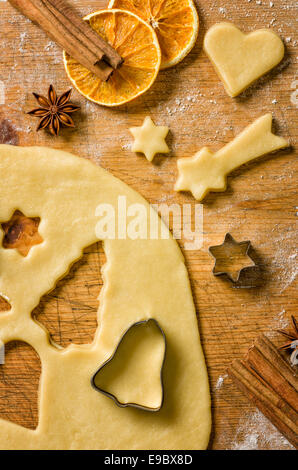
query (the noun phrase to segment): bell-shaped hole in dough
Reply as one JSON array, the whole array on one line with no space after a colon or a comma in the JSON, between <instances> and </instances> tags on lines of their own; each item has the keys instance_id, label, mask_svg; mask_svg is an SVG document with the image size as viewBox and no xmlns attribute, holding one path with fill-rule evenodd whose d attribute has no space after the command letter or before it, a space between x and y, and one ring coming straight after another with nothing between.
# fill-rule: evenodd
<instances>
[{"instance_id":1,"label":"bell-shaped hole in dough","mask_svg":"<svg viewBox=\"0 0 298 470\"><path fill-rule=\"evenodd\" d=\"M42 297L41 301L32 313L33 319L44 326L48 330L53 344L57 345L64 348L72 344L88 344L92 342L97 328L97 315L99 304L98 298L103 284L101 269L106 261L105 254L103 250L102 243L98 242L84 250L83 256L72 266L68 274L58 282L54 290Z\"/></svg>"},{"instance_id":2,"label":"bell-shaped hole in dough","mask_svg":"<svg viewBox=\"0 0 298 470\"><path fill-rule=\"evenodd\" d=\"M33 246L42 243L43 239L39 233L38 229L40 222L40 217L27 217L20 211L17 209L9 220L1 223L1 227L4 233L2 245L5 249L16 249L22 256L26 257Z\"/></svg>"},{"instance_id":3,"label":"bell-shaped hole in dough","mask_svg":"<svg viewBox=\"0 0 298 470\"><path fill-rule=\"evenodd\" d=\"M11 306L8 300L2 296L0 294L0 313L3 312L11 310Z\"/></svg>"},{"instance_id":4,"label":"bell-shaped hole in dough","mask_svg":"<svg viewBox=\"0 0 298 470\"><path fill-rule=\"evenodd\" d=\"M38 396L39 382L41 371L41 364L39 356L29 344L18 341L13 341L5 344L1 349L0 364L0 418L7 420L29 429L35 429L38 424Z\"/></svg>"}]
</instances>

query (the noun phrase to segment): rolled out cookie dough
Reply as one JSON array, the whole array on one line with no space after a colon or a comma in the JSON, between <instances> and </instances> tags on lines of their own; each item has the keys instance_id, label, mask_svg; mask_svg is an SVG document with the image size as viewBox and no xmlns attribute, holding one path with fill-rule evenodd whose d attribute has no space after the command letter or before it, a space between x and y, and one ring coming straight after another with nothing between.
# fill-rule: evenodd
<instances>
[{"instance_id":1,"label":"rolled out cookie dough","mask_svg":"<svg viewBox=\"0 0 298 470\"><path fill-rule=\"evenodd\" d=\"M82 254L83 249L97 241L95 227L98 222L96 210L99 204L109 204L116 209L118 205L118 196L126 196L127 205L141 204L152 211L147 202L137 193L102 169L83 159L61 151L35 147L28 148L0 145L0 169L1 173L0 202L0 222L9 220L17 208L28 217L40 217L39 232L44 242L33 247L25 258L16 249L5 249L2 245L3 232L0 241L0 294L8 298L12 306L11 311L0 313L0 341L6 342L18 340L27 342L37 351L42 364L39 398L39 423L37 429L33 431L0 419L0 449L205 449L208 444L211 423L209 386L189 280L183 257L176 242L172 239L145 240L117 239L103 241L107 262L103 268L104 287L101 292L98 319L99 326L92 345L72 345L63 351L50 344L48 333L31 318L31 312L38 304L41 296L53 289L56 283ZM120 408L110 399L92 388L90 381L95 372L111 357L125 331L135 323L154 317L165 333L167 341L167 351L164 369L164 404L160 412L152 413L132 408Z\"/></svg>"},{"instance_id":2,"label":"rolled out cookie dough","mask_svg":"<svg viewBox=\"0 0 298 470\"><path fill-rule=\"evenodd\" d=\"M284 56L284 46L282 41L278 35L269 29L263 29L257 30L248 34L243 34L233 23L222 22L211 27L206 34L204 40L204 50L213 64L229 95L233 97L238 95L256 80L274 67L281 61Z\"/></svg>"}]
</instances>

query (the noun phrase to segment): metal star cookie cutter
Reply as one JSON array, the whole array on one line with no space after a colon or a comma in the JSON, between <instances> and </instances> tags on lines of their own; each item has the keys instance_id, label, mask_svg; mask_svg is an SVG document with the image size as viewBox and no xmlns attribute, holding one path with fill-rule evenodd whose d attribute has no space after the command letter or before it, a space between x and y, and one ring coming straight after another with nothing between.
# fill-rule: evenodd
<instances>
[{"instance_id":1,"label":"metal star cookie cutter","mask_svg":"<svg viewBox=\"0 0 298 470\"><path fill-rule=\"evenodd\" d=\"M91 380L91 385L95 390L112 399L118 407L122 408L131 407L139 409L144 411L155 412L160 411L163 405L164 401L164 395L163 372L164 364L165 362L167 345L165 333L159 324L157 320L150 318L151 319L136 322L129 327L122 336L115 350L112 355L96 372L93 376ZM163 359L160 371L160 378L162 393L162 397L160 406L156 408L152 408L148 407L135 403L123 403L119 401L115 395L104 390L96 385L95 381L96 377L105 366L113 360L118 350L124 339L131 329L139 325L147 324L153 321L158 328L162 335L164 342L165 347Z\"/></svg>"},{"instance_id":2,"label":"metal star cookie cutter","mask_svg":"<svg viewBox=\"0 0 298 470\"><path fill-rule=\"evenodd\" d=\"M253 260L248 254L250 250L251 246L251 242L247 241L237 242L229 232L225 236L224 242L220 245L209 247L209 252L215 261L213 272L214 276L220 276L225 275L234 283L238 282L243 271L256 266L256 264ZM237 251L238 249L238 259L246 257L252 263L239 267L238 265L238 269L231 270L231 262L236 260L237 256L233 256L233 252Z\"/></svg>"}]
</instances>

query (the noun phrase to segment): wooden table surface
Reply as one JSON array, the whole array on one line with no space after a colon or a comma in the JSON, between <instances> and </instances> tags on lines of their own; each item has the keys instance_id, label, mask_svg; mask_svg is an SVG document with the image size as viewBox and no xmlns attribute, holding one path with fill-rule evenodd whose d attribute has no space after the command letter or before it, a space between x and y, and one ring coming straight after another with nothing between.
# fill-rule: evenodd
<instances>
[{"instance_id":1,"label":"wooden table surface","mask_svg":"<svg viewBox=\"0 0 298 470\"><path fill-rule=\"evenodd\" d=\"M195 201L189 193L177 194L173 189L177 174L177 158L191 156L205 144L215 151L231 140L247 125L265 112L273 112L275 130L291 142L292 148L260 159L242 167L231 175L226 193L212 193L204 200L204 244L201 250L184 252L191 281L211 385L213 417L213 428L210 449L291 449L290 445L268 421L251 405L226 376L226 368L233 359L242 357L256 336L262 332L279 341L274 330L288 325L290 315L297 311L296 245L297 198L295 172L297 165L295 148L297 132L297 100L295 76L296 15L294 0L235 0L224 4L218 0L198 1L200 20L199 39L191 54L177 67L161 72L152 89L136 101L118 109L106 109L87 101L75 90L71 100L81 105L81 112L74 114L77 130L64 130L57 139L46 132L35 133L36 120L24 113L36 106L31 92L46 93L51 82L60 94L70 86L61 59L61 51L45 34L20 14L6 0L0 0L0 142L21 145L42 145L66 150L92 160L138 191L151 203L190 203L194 209ZM207 28L219 21L232 21L246 32L259 28L272 27L283 39L286 45L286 57L279 66L236 99L228 97L202 49L202 41ZM87 248L84 256L52 293L43 298L33 315L47 327L54 340L64 347L72 342L81 343L91 342L96 326L97 297L102 284L100 270L105 260L101 244ZM37 425L37 390L40 367L34 351L24 344L9 344L6 348L6 365L0 367L0 416L31 428ZM238 240L251 240L257 268L235 285L225 279L212 277L213 260L208 253L208 247L222 242L227 231ZM171 131L168 142L172 152L167 156L158 156L152 163L130 151L131 137L127 128L140 124L148 114L160 125L168 125ZM108 0L72 0L73 4L82 15L105 7Z\"/></svg>"}]
</instances>

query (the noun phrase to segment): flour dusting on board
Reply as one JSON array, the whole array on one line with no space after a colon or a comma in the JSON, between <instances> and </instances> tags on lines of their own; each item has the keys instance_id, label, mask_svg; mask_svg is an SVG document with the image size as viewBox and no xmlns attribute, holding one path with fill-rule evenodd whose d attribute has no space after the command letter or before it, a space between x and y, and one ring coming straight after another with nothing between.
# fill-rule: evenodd
<instances>
[{"instance_id":1,"label":"flour dusting on board","mask_svg":"<svg viewBox=\"0 0 298 470\"><path fill-rule=\"evenodd\" d=\"M234 440L231 446L231 450L258 450L265 449L272 450L276 449L285 450L294 450L294 447L289 443L285 437L281 435L277 429L273 426L261 412L257 410L251 414L246 416L240 420Z\"/></svg>"},{"instance_id":2,"label":"flour dusting on board","mask_svg":"<svg viewBox=\"0 0 298 470\"><path fill-rule=\"evenodd\" d=\"M297 255L297 251L290 247L295 246L296 232L295 230L290 230L284 235L279 234L274 241L275 249L275 253L274 258L272 264L273 269L276 271L276 281L279 287L279 293L284 292L295 280L297 276L298 270ZM281 230L276 227L273 231L274 232Z\"/></svg>"},{"instance_id":3,"label":"flour dusting on board","mask_svg":"<svg viewBox=\"0 0 298 470\"><path fill-rule=\"evenodd\" d=\"M271 329L265 334L269 337L275 337L275 331L278 329L285 329L289 327L290 323L289 316L286 312L284 308L283 310L279 312L273 320L271 325Z\"/></svg>"},{"instance_id":4,"label":"flour dusting on board","mask_svg":"<svg viewBox=\"0 0 298 470\"><path fill-rule=\"evenodd\" d=\"M227 374L219 376L214 389L215 391L220 390L224 383L224 380L229 376Z\"/></svg>"}]
</instances>

